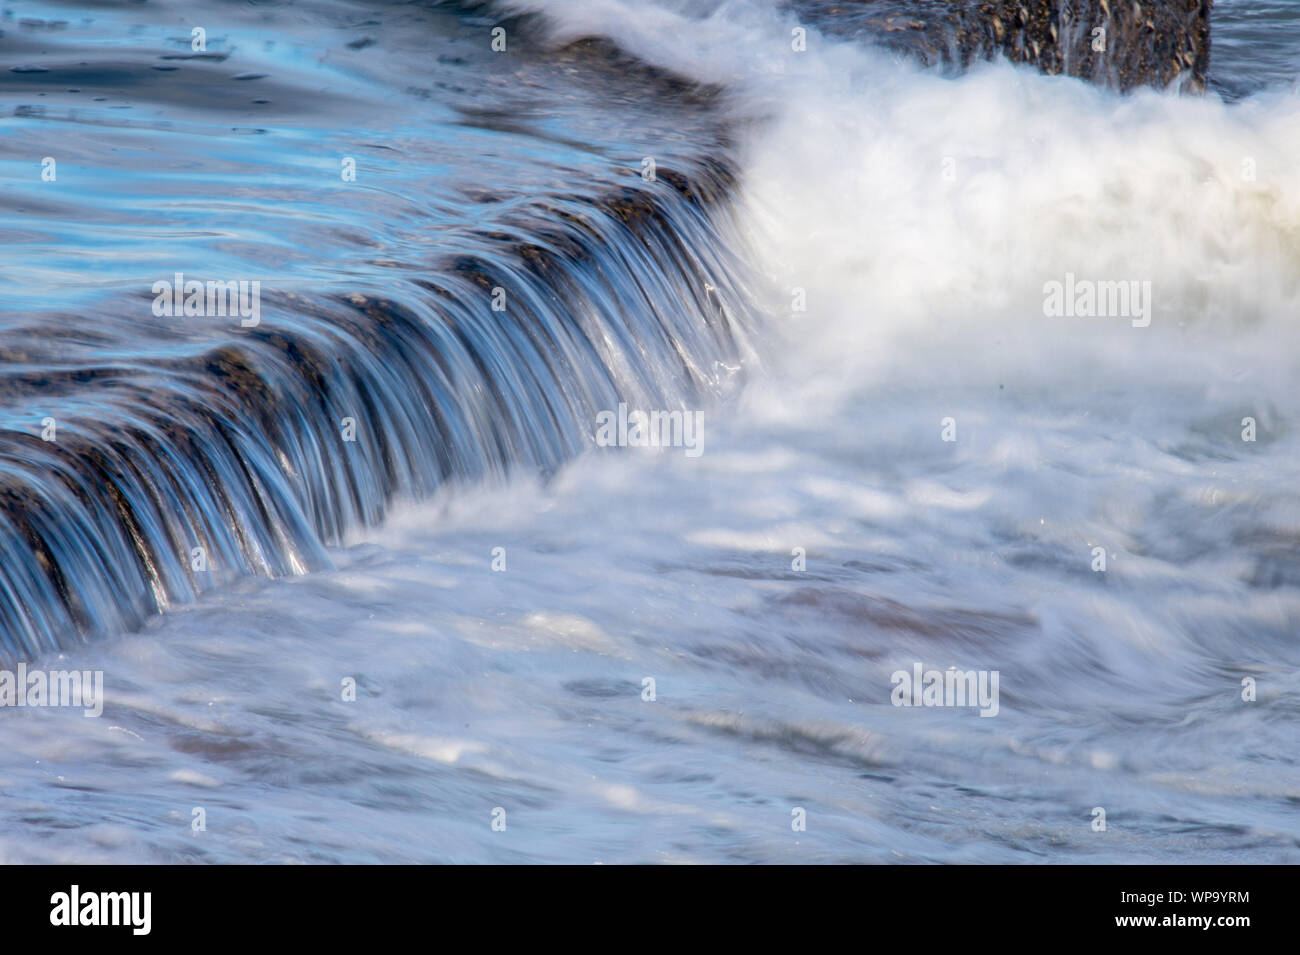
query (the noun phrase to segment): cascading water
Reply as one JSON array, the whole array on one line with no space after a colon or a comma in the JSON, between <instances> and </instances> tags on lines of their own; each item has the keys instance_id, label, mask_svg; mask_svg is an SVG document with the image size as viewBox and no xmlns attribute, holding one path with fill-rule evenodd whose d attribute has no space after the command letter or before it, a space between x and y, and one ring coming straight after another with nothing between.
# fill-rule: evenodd
<instances>
[{"instance_id":1,"label":"cascading water","mask_svg":"<svg viewBox=\"0 0 1300 955\"><path fill-rule=\"evenodd\" d=\"M107 152L92 169L79 125L50 136L51 125L81 115L76 106L48 106L24 135L36 151L64 156L61 178L25 183L11 205L9 230L27 235L34 260L69 254L40 235L44 216L71 230L83 210L50 205L64 183L89 192L89 179L114 176L143 198L134 216L155 215L174 246L136 240L160 269L142 271L127 253L112 265L112 290L61 313L48 309L5 329L4 432L0 432L0 659L10 662L139 625L148 616L247 574L277 576L330 566L327 550L348 528L381 521L394 494L422 497L451 480L502 479L514 467L548 472L590 445L596 414L621 402L658 409L693 405L720 391L739 367L751 298L730 208L731 177L717 161L660 147L653 176L630 154L622 168L593 144L552 145L526 127L530 105L511 113L517 132L502 134L462 91L406 148L408 166L361 161L360 179L329 184L323 171L308 221L294 224L306 249L331 243L339 275L323 275L333 294L309 287L257 242L228 254L213 238L293 215L302 198L276 190L311 188L279 171L261 188L263 144L228 151L221 168L177 189L188 197L254 190L251 202L232 210L194 198L183 215L155 177L123 170ZM430 197L416 191L395 203L383 195L458 149L493 150L492 139L515 138L519 165L492 179L465 169L449 187L471 197L425 210ZM216 133L199 122L226 105L212 92L209 101L162 108L162 118L117 120L106 135L135 143L163 124L187 123L189 140L151 154L155 170L190 167ZM260 315L250 316L220 300L222 315L205 315L208 281L259 281ZM418 23L450 43L443 63L484 56L471 27L426 14ZM587 97L605 67L580 43L560 59L583 71L570 95ZM665 96L665 80L643 69L619 81L635 95ZM328 154L329 142L293 143L302 129L278 130L305 165ZM388 204L368 216L371 236L354 236L357 199ZM100 228L111 242L135 229L105 212ZM81 68L77 98L94 92L95 75ZM56 73L73 72L57 46L48 59ZM542 72L524 51L511 70ZM68 80L46 70L33 75L49 88ZM299 90L299 111L323 106ZM397 147L351 144L338 154ZM38 301L43 289L29 282L19 293ZM187 280L201 290L187 315ZM624 123L636 122L645 109L630 103ZM407 111L418 113L422 100L408 89ZM455 133L459 123L497 136ZM403 231L401 249L377 253ZM101 69L97 81L106 87L117 77Z\"/></svg>"},{"instance_id":2,"label":"cascading water","mask_svg":"<svg viewBox=\"0 0 1300 955\"><path fill-rule=\"evenodd\" d=\"M0 655L46 670L103 674L102 710L7 705L0 683L0 862L1297 862L1300 761L1296 743L1300 549L1295 315L1300 314L1300 13L1295 4L1218 0L1208 23L1203 4L539 0L467 6L313 0L308 3L150 3L147 8L31 7L0 23L4 114L0 151ZM628 408L703 413L703 445L597 453L599 418ZM258 314L156 314L154 284L260 281ZM918 673L979 673L986 706L934 706L898 685ZM1101 287L1138 290L1119 314L1089 314ZM1052 288L1071 289L1069 311L1049 306Z\"/></svg>"}]
</instances>

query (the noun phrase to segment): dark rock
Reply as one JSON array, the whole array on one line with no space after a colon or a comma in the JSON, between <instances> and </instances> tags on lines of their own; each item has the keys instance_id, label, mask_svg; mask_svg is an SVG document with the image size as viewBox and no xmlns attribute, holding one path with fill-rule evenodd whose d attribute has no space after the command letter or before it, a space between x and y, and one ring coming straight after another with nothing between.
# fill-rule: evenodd
<instances>
[{"instance_id":1,"label":"dark rock","mask_svg":"<svg viewBox=\"0 0 1300 955\"><path fill-rule=\"evenodd\" d=\"M1001 55L1017 63L1035 63L1045 73L1075 76L1124 91L1145 84L1163 87L1176 83L1189 92L1203 91L1210 53L1210 14L1213 0L1166 0L1159 2L1124 0L792 0L792 6L806 22L833 36L873 36L889 48L904 51L930 64L962 67Z\"/></svg>"}]
</instances>

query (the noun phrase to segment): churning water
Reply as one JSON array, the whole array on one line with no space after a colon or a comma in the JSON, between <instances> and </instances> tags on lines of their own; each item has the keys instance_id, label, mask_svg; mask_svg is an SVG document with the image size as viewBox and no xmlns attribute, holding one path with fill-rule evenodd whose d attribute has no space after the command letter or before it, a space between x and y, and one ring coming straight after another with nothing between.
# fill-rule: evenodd
<instances>
[{"instance_id":1,"label":"churning water","mask_svg":"<svg viewBox=\"0 0 1300 955\"><path fill-rule=\"evenodd\" d=\"M137 7L14 3L0 35L0 665L104 672L103 716L72 708L0 708L0 860L120 862L1129 862L1282 862L1300 859L1300 445L1295 321L1300 317L1300 11L1294 3L1217 2L1206 95L1116 90L1003 62L939 69L827 24L827 5L604 1L459 7L331 1L249 5L209 1ZM894 673L916 667L998 672L997 712L892 705ZM695 416L695 447L596 449L597 416L623 405ZM184 280L261 282L256 315L156 315L154 284ZM1046 285L1137 281L1143 306L1113 318L1045 314Z\"/></svg>"}]
</instances>

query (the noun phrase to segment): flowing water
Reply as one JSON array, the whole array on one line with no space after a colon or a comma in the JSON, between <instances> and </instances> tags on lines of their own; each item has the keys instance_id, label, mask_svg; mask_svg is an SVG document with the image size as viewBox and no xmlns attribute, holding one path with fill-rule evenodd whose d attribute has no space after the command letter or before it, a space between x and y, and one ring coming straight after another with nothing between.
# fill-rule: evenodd
<instances>
[{"instance_id":1,"label":"flowing water","mask_svg":"<svg viewBox=\"0 0 1300 955\"><path fill-rule=\"evenodd\" d=\"M595 1L463 7L330 1L249 5L213 1L156 5L10 4L0 23L0 665L103 672L103 716L72 708L0 708L0 860L11 862L1291 862L1299 859L1300 471L1294 322L1300 310L1300 4L1217 2L1206 95L1108 88L999 61L943 70L828 25L826 5ZM891 706L892 675L915 667L998 672L998 709ZM1149 282L1149 320L1045 315L1044 284L1066 279ZM693 448L596 448L597 416L620 405L699 415ZM155 282L259 280L258 315L155 315Z\"/></svg>"}]
</instances>

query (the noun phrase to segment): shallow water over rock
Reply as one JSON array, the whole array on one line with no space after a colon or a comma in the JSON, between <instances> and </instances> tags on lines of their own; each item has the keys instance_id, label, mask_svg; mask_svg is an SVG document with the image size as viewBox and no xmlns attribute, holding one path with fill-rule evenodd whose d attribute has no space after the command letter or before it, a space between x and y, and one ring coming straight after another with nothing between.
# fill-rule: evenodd
<instances>
[{"instance_id":1,"label":"shallow water over rock","mask_svg":"<svg viewBox=\"0 0 1300 955\"><path fill-rule=\"evenodd\" d=\"M1206 96L1095 84L973 57L964 72L896 55L889 36L781 5L583 1L465 7L317 1L305 4L46 5L0 22L0 657L44 670L103 673L102 717L71 707L0 706L0 860L8 862L1296 862L1300 838L1297 709L1300 514L1294 318L1300 311L1300 181L1294 14L1289 4L1217 3ZM1151 282L1152 320L1044 313L1043 286L1066 278ZM697 415L694 447L595 449L598 416L622 407ZM914 673L998 675L996 713L897 690ZM207 282L260 281L258 314L207 315ZM202 281L202 314L155 314L155 282Z\"/></svg>"}]
</instances>

